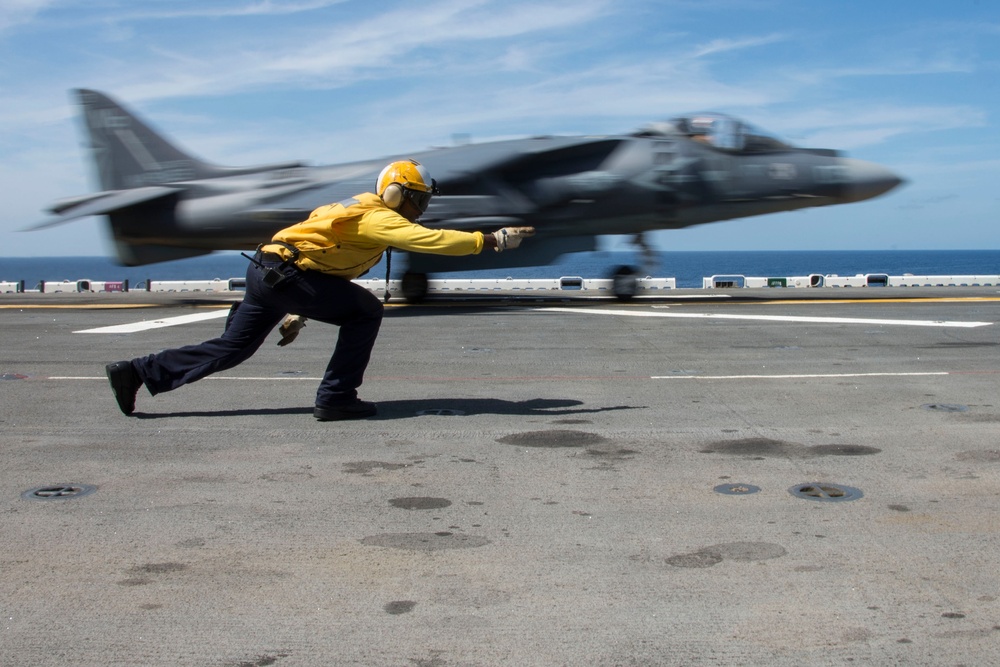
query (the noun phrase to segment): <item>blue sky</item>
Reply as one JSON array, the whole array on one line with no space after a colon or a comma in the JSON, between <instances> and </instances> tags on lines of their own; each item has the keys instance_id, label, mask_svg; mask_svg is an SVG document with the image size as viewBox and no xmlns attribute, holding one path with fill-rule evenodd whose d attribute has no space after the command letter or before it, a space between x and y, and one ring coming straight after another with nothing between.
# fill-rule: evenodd
<instances>
[{"instance_id":1,"label":"blue sky","mask_svg":"<svg viewBox=\"0 0 1000 667\"><path fill-rule=\"evenodd\" d=\"M81 145L78 109L67 91L80 86L103 91L135 110L184 148L212 162L237 166L291 160L328 164L450 145L458 134L480 141L540 134L609 134L629 132L647 123L692 111L714 110L735 114L797 145L842 149L853 157L884 164L907 179L908 185L870 202L759 217L652 235L657 247L676 250L921 249L1000 248L1000 6L992 0L864 0L425 0L421 2L301 0L7 0L0 7L0 175L4 193L0 219L0 256L106 255L110 248L101 219L88 219L41 232L16 231L45 218L44 208L55 199L94 190L93 175Z\"/></svg>"}]
</instances>

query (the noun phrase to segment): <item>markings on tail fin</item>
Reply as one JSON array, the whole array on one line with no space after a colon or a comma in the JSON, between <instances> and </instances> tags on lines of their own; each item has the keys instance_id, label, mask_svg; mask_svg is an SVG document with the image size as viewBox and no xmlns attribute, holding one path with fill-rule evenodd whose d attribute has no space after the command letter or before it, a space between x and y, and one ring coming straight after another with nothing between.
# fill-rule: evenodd
<instances>
[{"instance_id":1,"label":"markings on tail fin","mask_svg":"<svg viewBox=\"0 0 1000 667\"><path fill-rule=\"evenodd\" d=\"M90 147L102 187L106 190L129 189L153 185L159 185L214 175L210 167L203 164L173 144L137 117L109 98L96 92L80 90L77 94L82 105L90 138Z\"/></svg>"},{"instance_id":2,"label":"markings on tail fin","mask_svg":"<svg viewBox=\"0 0 1000 667\"><path fill-rule=\"evenodd\" d=\"M150 172L159 171L161 166L146 148L135 134L129 127L125 129L115 129L114 134L121 142L144 171Z\"/></svg>"}]
</instances>

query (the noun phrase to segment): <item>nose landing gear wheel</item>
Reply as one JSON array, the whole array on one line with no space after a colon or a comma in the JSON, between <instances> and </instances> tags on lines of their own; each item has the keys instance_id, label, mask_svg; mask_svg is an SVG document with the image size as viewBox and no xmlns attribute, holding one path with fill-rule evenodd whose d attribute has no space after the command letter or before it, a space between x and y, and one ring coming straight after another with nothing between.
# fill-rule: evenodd
<instances>
[{"instance_id":1,"label":"nose landing gear wheel","mask_svg":"<svg viewBox=\"0 0 1000 667\"><path fill-rule=\"evenodd\" d=\"M612 291L615 297L620 301L627 301L633 298L637 294L638 288L638 278L633 268L628 266L619 266L612 275Z\"/></svg>"},{"instance_id":2,"label":"nose landing gear wheel","mask_svg":"<svg viewBox=\"0 0 1000 667\"><path fill-rule=\"evenodd\" d=\"M426 298L428 291L428 279L426 274L413 272L405 272L401 281L401 287L403 295L406 301L410 303L418 303L422 301Z\"/></svg>"}]
</instances>

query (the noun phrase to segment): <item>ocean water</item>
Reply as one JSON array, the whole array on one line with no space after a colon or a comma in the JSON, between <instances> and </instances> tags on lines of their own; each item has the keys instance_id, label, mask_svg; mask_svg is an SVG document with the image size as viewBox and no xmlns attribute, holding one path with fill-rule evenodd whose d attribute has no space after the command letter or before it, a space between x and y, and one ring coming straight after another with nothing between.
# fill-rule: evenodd
<instances>
[{"instance_id":1,"label":"ocean water","mask_svg":"<svg viewBox=\"0 0 1000 667\"><path fill-rule=\"evenodd\" d=\"M639 266L641 275L676 278L678 287L700 288L704 277L716 275L737 275L761 277L805 276L813 274L851 276L860 274L921 275L1000 275L1000 250L891 250L887 251L711 251L686 252L666 251L656 252L652 264L644 265L637 253L629 251L602 251L566 254L555 264L545 266L450 273L441 276L472 278L556 278L567 276L590 278L608 277L619 265ZM0 257L0 281L24 281L26 289L33 289L40 281L57 282L66 280L127 281L134 287L148 280L189 280L228 279L245 275L248 262L238 252L224 252L201 257L136 267L124 267L105 257ZM400 276L406 264L397 257L393 264L393 278ZM371 269L368 278L384 278L384 263Z\"/></svg>"}]
</instances>

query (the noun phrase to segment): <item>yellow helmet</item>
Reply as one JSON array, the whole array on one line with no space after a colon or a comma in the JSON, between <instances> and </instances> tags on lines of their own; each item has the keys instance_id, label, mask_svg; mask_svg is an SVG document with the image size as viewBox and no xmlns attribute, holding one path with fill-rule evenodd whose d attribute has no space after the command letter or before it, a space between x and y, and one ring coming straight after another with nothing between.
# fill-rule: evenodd
<instances>
[{"instance_id":1,"label":"yellow helmet","mask_svg":"<svg viewBox=\"0 0 1000 667\"><path fill-rule=\"evenodd\" d=\"M435 180L431 179L425 167L416 161L411 159L393 162L386 166L379 175L376 184L376 192L383 200L388 207L396 210L407 199L413 202L421 212L425 212L432 196L438 193Z\"/></svg>"}]
</instances>

